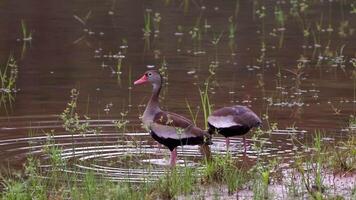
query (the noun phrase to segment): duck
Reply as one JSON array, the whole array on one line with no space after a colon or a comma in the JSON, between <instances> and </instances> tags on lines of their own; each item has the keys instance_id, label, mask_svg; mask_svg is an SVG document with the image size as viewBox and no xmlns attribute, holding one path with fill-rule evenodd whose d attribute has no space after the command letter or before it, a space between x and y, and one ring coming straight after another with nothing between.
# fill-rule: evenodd
<instances>
[{"instance_id":1,"label":"duck","mask_svg":"<svg viewBox=\"0 0 356 200\"><path fill-rule=\"evenodd\" d=\"M169 163L172 167L176 165L177 159L177 147L187 145L200 145L200 149L206 158L206 159L210 159L210 155L211 153L209 145L211 145L211 135L207 132L194 125L192 121L178 114L162 110L159 103L159 96L162 86L162 77L158 71L154 70L148 70L139 79L134 82L134 86L149 83L152 85L152 94L141 118L144 128L148 130L152 138L169 149L171 153Z\"/></svg>"},{"instance_id":2,"label":"duck","mask_svg":"<svg viewBox=\"0 0 356 200\"><path fill-rule=\"evenodd\" d=\"M252 110L245 106L239 105L235 105L233 106L223 107L212 112L212 114L208 116L208 134L222 134L225 138L225 144L228 151L230 144L230 137L235 136L243 136L244 152L246 155L246 141L245 136L252 128L256 127L260 127L262 124L262 120Z\"/></svg>"}]
</instances>

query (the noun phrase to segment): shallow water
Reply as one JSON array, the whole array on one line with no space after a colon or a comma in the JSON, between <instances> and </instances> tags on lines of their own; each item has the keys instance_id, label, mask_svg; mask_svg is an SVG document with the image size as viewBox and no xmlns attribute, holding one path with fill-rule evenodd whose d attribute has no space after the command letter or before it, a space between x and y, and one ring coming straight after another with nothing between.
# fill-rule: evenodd
<instances>
[{"instance_id":1,"label":"shallow water","mask_svg":"<svg viewBox=\"0 0 356 200\"><path fill-rule=\"evenodd\" d=\"M277 127L270 136L265 136L265 148L259 153L252 148L253 142L249 134L247 157L253 160L257 155L285 158L286 162L297 152L308 151L307 147L291 144L291 135L308 142L315 130L325 131L325 139L331 142L346 139L348 133L342 130L348 127L349 116L355 112L355 83L353 76L355 57L356 38L353 32L356 20L348 1L316 1L310 4L306 11L298 16L292 16L293 6L289 1L267 1L265 6L267 15L261 19L256 13L263 8L260 1L191 1L188 6L180 1L114 1L69 2L49 1L44 2L30 1L5 1L0 4L0 62L5 63L9 55L13 54L19 66L15 92L8 93L2 92L0 115L0 162L7 168L21 168L29 155L35 155L44 161L42 167L46 170L48 157L43 149L48 139L45 133L54 130L53 144L62 149L61 157L74 165L69 167L65 166L63 170L79 170L89 169L117 180L127 179L137 183L149 177L153 180L165 171L169 153L166 148L158 149L157 145L142 128L139 120L151 91L149 86L132 87L132 82L152 66L163 71L166 75L161 104L164 109L190 117L186 102L190 104L194 112L198 111L197 124L202 128L204 123L200 105L199 88L204 88L204 81L210 76L209 94L214 108L236 104L247 105L263 118L265 130L269 129L269 123L276 123ZM101 134L92 133L73 135L63 130L59 115L67 106L72 88L77 88L80 92L78 113L92 117L89 121L91 127L101 127ZM198 166L201 159L198 147L179 148L179 165ZM151 36L143 37L144 16L148 14L160 13L159 33L152 25ZM234 157L243 157L242 138L232 138L230 151ZM212 148L213 154L226 154L223 137L214 137ZM123 117L129 121L126 130L117 130L113 122ZM274 11L280 6L286 17L283 25L277 22ZM25 23L27 31L32 33L32 40L28 41L22 36L21 19ZM237 26L234 38L229 38L229 16ZM348 21L346 28L340 29L340 23ZM196 34L200 35L200 39L193 39ZM239 2L237 11L235 2ZM122 65L118 72L120 61Z\"/></svg>"}]
</instances>

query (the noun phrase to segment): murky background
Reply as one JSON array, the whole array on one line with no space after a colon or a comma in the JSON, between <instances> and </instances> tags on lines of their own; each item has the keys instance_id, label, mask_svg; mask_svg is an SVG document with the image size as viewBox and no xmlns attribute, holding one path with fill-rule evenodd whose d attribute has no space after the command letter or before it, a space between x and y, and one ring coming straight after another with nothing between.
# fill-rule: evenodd
<instances>
[{"instance_id":1,"label":"murky background","mask_svg":"<svg viewBox=\"0 0 356 200\"><path fill-rule=\"evenodd\" d=\"M117 180L128 179L134 181L143 181L148 175L155 180L164 170L169 154L167 148L158 149L157 144L141 127L139 118L151 93L151 86L133 87L133 82L149 68L159 69L166 79L161 96L161 104L164 109L192 118L187 105L191 107L198 126L204 127L199 90L205 87L204 82L209 78L209 96L214 108L238 104L250 106L264 121L264 130L274 130L265 136L262 156L283 158L288 165L288 159L297 152L308 151L308 147L291 143L291 135L307 143L316 129L325 133L324 139L331 142L347 138L348 121L355 110L355 88L356 76L354 72L356 66L355 6L348 1L199 1L122 1L118 0L104 1L22 1L14 0L0 2L0 61L2 72L10 55L17 61L16 87L8 92L2 84L0 108L0 159L3 167L20 169L29 155L35 155L45 162L48 158L43 147L53 146L61 148L61 158L70 160L73 166L62 166L67 171L91 169ZM78 115L88 115L90 128L97 129L99 133L72 134L64 130L59 115L66 109L72 87L79 90ZM195 146L179 149L180 165L200 166L200 153ZM231 152L233 156L241 158L243 150L240 137L232 138ZM224 137L214 137L213 154L225 154ZM251 162L257 155L252 146L252 134L249 134L247 157ZM124 124L126 128L116 127L118 123ZM49 140L51 131L54 136Z\"/></svg>"}]
</instances>

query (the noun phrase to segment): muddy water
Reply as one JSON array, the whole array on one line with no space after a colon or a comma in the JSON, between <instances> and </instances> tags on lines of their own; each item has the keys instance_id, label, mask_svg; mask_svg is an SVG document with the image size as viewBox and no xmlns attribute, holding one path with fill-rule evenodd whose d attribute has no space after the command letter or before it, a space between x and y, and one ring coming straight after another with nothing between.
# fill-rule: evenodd
<instances>
[{"instance_id":1,"label":"muddy water","mask_svg":"<svg viewBox=\"0 0 356 200\"><path fill-rule=\"evenodd\" d=\"M18 77L16 81L16 92L2 92L0 112L0 163L7 168L21 168L27 157L32 154L43 160L43 168L48 168L48 157L44 149L45 145L61 148L61 157L74 165L62 168L69 171L93 170L118 180L127 179L140 182L148 175L155 180L165 169L168 149L158 149L157 145L141 127L139 117L142 113L150 93L150 86L133 87L131 83L150 67L160 69L166 76L161 102L164 109L192 118L187 107L187 101L197 115L197 125L203 128L204 122L200 104L199 88L205 88L204 83L209 77L209 95L214 108L236 104L249 106L264 119L264 130L276 127L271 136L265 137L265 148L258 154L270 157L289 158L299 151L307 151L306 147L291 144L291 134L305 142L317 129L326 132L324 140L332 141L346 139L349 116L355 112L354 84L353 73L355 61L355 15L349 1L317 2L306 5L294 5L288 1L269 1L264 4L260 1L186 1L139 1L79 1L63 2L50 0L45 2L33 1L4 1L0 3L0 59L2 67L11 53L18 63ZM67 106L72 88L80 90L78 114L90 116L89 126L102 129L99 134L72 134L64 130L59 116ZM198 149L194 146L179 149L180 165L199 166L200 156ZM233 138L230 151L234 157L241 157L243 150L240 138ZM224 137L215 137L212 149L215 154L225 154ZM258 155L249 134L247 157L253 160ZM115 128L114 120L129 120L126 130ZM151 34L146 37L143 30L148 14L151 20ZM27 34L31 33L31 38L23 35L21 21L26 28ZM54 136L50 141L47 134L54 129ZM283 17L277 19L276 13L283 13ZM233 32L230 36L229 27L231 22Z\"/></svg>"}]
</instances>

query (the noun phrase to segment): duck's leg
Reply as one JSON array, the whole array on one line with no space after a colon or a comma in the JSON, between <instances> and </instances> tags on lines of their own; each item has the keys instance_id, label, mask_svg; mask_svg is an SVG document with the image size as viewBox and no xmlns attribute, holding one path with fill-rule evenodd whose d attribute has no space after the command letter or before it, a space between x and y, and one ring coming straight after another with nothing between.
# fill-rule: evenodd
<instances>
[{"instance_id":1,"label":"duck's leg","mask_svg":"<svg viewBox=\"0 0 356 200\"><path fill-rule=\"evenodd\" d=\"M161 146L161 144L157 142L158 146L157 144L157 153L161 153L162 144Z\"/></svg>"},{"instance_id":2,"label":"duck's leg","mask_svg":"<svg viewBox=\"0 0 356 200\"><path fill-rule=\"evenodd\" d=\"M174 167L176 165L177 155L177 148L175 148L175 150L174 148L172 152L171 150L170 163L171 167Z\"/></svg>"},{"instance_id":3,"label":"duck's leg","mask_svg":"<svg viewBox=\"0 0 356 200\"><path fill-rule=\"evenodd\" d=\"M229 151L230 142L229 137L226 137L225 139L226 147L226 151Z\"/></svg>"},{"instance_id":4,"label":"duck's leg","mask_svg":"<svg viewBox=\"0 0 356 200\"><path fill-rule=\"evenodd\" d=\"M244 150L244 156L246 156L247 151L246 138L247 137L243 136L243 140Z\"/></svg>"}]
</instances>

